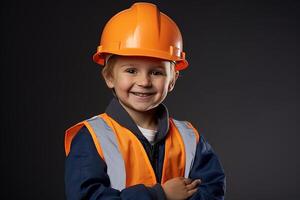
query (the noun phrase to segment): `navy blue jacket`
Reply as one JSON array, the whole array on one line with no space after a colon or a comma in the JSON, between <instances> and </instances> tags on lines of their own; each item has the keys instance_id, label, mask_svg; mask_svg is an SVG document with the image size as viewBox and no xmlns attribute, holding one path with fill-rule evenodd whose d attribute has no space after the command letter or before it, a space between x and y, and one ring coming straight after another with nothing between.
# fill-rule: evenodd
<instances>
[{"instance_id":1,"label":"navy blue jacket","mask_svg":"<svg viewBox=\"0 0 300 200\"><path fill-rule=\"evenodd\" d=\"M65 166L65 180L66 196L68 200L88 199L93 200L99 199L103 200L114 199L139 200L162 200L166 199L164 192L160 183L162 174L164 155L165 138L169 128L169 116L167 108L162 104L159 105L157 113L158 121L158 131L156 136L154 145L150 144L140 131L132 119L115 97L110 103L105 112L117 122L134 133L142 144L146 151L155 173L158 183L152 187L148 187L142 184L132 186L120 191L114 189L110 187L110 181L106 172L108 167L98 153L94 144L93 140L86 127L81 128L78 133L74 138L72 142L70 152L66 159ZM225 191L225 177L223 169L217 156L209 144L204 139L200 134L200 139L197 146L195 160L189 176L192 179L201 179L202 183L198 186L198 192L188 199L192 200L223 200Z\"/></svg>"}]
</instances>

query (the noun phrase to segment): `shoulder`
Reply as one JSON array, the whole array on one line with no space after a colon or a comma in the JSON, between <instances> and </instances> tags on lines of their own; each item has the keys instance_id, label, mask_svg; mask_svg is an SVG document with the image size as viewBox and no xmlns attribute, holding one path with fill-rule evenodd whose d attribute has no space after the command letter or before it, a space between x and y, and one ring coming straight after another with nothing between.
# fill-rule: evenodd
<instances>
[{"instance_id":1,"label":"shoulder","mask_svg":"<svg viewBox=\"0 0 300 200\"><path fill-rule=\"evenodd\" d=\"M212 152L214 151L212 147L208 141L206 140L205 135L205 131L204 127L200 126L199 128L197 125L197 127L189 121L183 120L177 120L173 118L171 118L178 129L180 129L180 126L186 128L186 130L189 130L189 132L193 132L196 136L197 144L197 149L199 149L202 153L207 152Z\"/></svg>"},{"instance_id":2,"label":"shoulder","mask_svg":"<svg viewBox=\"0 0 300 200\"><path fill-rule=\"evenodd\" d=\"M199 141L200 135L197 129L188 121L183 120L179 120L172 118L170 118L172 122L171 124L173 124L174 122L174 124L177 128L180 133L188 133L187 135L194 137L196 139L196 143L200 142Z\"/></svg>"},{"instance_id":3,"label":"shoulder","mask_svg":"<svg viewBox=\"0 0 300 200\"><path fill-rule=\"evenodd\" d=\"M82 126L78 132L74 137L72 143L72 145L75 144L79 143L82 144L87 142L90 141L92 142L93 141L89 131L87 127L86 126Z\"/></svg>"},{"instance_id":4,"label":"shoulder","mask_svg":"<svg viewBox=\"0 0 300 200\"><path fill-rule=\"evenodd\" d=\"M104 114L99 114L101 115L96 115L87 119L83 120L80 122L68 128L65 132L66 134L65 139L68 138L69 138L73 139L79 132L80 131L86 132L90 132L90 123L95 120L101 118L101 116Z\"/></svg>"},{"instance_id":5,"label":"shoulder","mask_svg":"<svg viewBox=\"0 0 300 200\"><path fill-rule=\"evenodd\" d=\"M96 116L80 122L67 129L65 135L65 151L67 156L70 152L70 151L75 149L75 153L78 150L92 148L90 147L95 146L93 140L93 138L91 134L91 131L88 126L89 126L88 121L91 119L96 117Z\"/></svg>"},{"instance_id":6,"label":"shoulder","mask_svg":"<svg viewBox=\"0 0 300 200\"><path fill-rule=\"evenodd\" d=\"M87 127L86 126L82 126L78 132L74 137L71 143L70 152L70 154L85 154L83 155L89 154L93 151L96 155L97 151L94 142L90 133Z\"/></svg>"}]
</instances>

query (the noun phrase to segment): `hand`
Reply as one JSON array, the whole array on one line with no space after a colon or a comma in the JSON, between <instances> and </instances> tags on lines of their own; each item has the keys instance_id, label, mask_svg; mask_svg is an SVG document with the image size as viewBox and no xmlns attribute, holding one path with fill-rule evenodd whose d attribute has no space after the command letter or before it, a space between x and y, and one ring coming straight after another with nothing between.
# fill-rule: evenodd
<instances>
[{"instance_id":1,"label":"hand","mask_svg":"<svg viewBox=\"0 0 300 200\"><path fill-rule=\"evenodd\" d=\"M163 188L165 193L168 200L184 200L188 198L194 194L197 190L197 187L201 182L200 178L193 181L191 179L187 179L182 177L177 177L172 179L171 179L166 182L162 185Z\"/></svg>"}]
</instances>

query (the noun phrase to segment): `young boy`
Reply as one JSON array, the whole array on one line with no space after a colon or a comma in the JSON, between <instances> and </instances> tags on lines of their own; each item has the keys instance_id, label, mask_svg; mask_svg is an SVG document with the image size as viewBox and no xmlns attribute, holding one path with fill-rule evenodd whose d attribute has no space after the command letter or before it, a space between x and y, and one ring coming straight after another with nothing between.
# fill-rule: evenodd
<instances>
[{"instance_id":1,"label":"young boy","mask_svg":"<svg viewBox=\"0 0 300 200\"><path fill-rule=\"evenodd\" d=\"M106 25L102 34L100 45L93 58L95 62L104 66L102 74L108 87L112 89L114 97L104 113L79 123L66 131L65 144L67 158L65 179L67 199L136 199L143 200L157 199L180 200L184 199L215 200L224 199L225 177L221 164L210 146L189 122L178 121L170 117L166 106L162 103L168 92L172 91L179 74L179 70L185 69L188 65L183 51L181 34L175 23L167 16L159 11L155 5L148 3L135 3L130 8L115 15Z\"/></svg>"}]
</instances>

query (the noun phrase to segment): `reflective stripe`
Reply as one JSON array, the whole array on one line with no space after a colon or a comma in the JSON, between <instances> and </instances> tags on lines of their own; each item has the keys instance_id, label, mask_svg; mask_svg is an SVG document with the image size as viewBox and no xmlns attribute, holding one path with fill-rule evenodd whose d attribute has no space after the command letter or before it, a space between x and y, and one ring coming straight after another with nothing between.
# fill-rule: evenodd
<instances>
[{"instance_id":1,"label":"reflective stripe","mask_svg":"<svg viewBox=\"0 0 300 200\"><path fill-rule=\"evenodd\" d=\"M99 116L95 116L95 117L89 119L86 121L90 124L94 131L97 137L103 152L105 162L107 166L107 173L110 179L111 185L111 187L115 189L120 190L124 189L126 186L126 172L125 167L124 160L120 151L117 139L113 131L110 126L108 126L104 120L100 117Z\"/></svg>"},{"instance_id":2,"label":"reflective stripe","mask_svg":"<svg viewBox=\"0 0 300 200\"><path fill-rule=\"evenodd\" d=\"M179 133L180 133L184 143L186 155L185 172L185 178L188 178L189 176L190 171L193 165L195 155L196 151L197 141L195 133L193 129L188 126L187 122L175 120L173 119L174 124L175 124L179 131Z\"/></svg>"}]
</instances>

